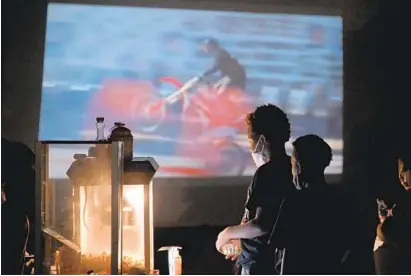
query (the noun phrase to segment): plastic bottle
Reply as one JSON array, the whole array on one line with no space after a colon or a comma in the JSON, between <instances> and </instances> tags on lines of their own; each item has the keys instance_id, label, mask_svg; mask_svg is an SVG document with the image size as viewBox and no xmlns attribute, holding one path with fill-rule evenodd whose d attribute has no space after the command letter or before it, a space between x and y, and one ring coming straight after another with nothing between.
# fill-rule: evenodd
<instances>
[{"instance_id":1,"label":"plastic bottle","mask_svg":"<svg viewBox=\"0 0 411 276\"><path fill-rule=\"evenodd\" d=\"M182 275L182 258L180 254L179 253L179 248L176 248L175 256L174 261L175 262L174 266L175 274L173 275Z\"/></svg>"},{"instance_id":2,"label":"plastic bottle","mask_svg":"<svg viewBox=\"0 0 411 276\"><path fill-rule=\"evenodd\" d=\"M182 258L178 251L182 249L182 247L176 246L165 246L167 247L162 247L157 251L168 251L168 259L169 271L169 275L182 275Z\"/></svg>"},{"instance_id":3,"label":"plastic bottle","mask_svg":"<svg viewBox=\"0 0 411 276\"><path fill-rule=\"evenodd\" d=\"M105 140L104 133L104 129L105 125L104 121L104 117L98 117L97 116L96 121L97 136L96 139L97 141L101 141Z\"/></svg>"},{"instance_id":4,"label":"plastic bottle","mask_svg":"<svg viewBox=\"0 0 411 276\"><path fill-rule=\"evenodd\" d=\"M94 147L90 147L88 153L89 157L106 158L108 153L107 150L107 146L103 144L98 144ZM104 121L104 117L97 117L96 120L96 130L97 132L96 141L105 141L104 131L105 125Z\"/></svg>"}]
</instances>

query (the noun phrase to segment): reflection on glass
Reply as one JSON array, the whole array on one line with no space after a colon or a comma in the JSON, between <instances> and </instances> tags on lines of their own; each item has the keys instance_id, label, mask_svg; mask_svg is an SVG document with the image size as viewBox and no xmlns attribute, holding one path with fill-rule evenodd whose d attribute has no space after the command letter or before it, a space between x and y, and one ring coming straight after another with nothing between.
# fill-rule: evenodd
<instances>
[{"instance_id":1,"label":"reflection on glass","mask_svg":"<svg viewBox=\"0 0 411 276\"><path fill-rule=\"evenodd\" d=\"M149 215L150 190L147 185L135 185L120 183L120 190L118 196L122 198L117 209L112 203L112 170L109 144L89 145L44 145L44 163L40 167L43 171L42 192L41 198L42 210L42 232L45 238L45 257L43 263L43 273L68 275L93 273L98 274L111 274L111 256L113 251L112 236L113 231L112 222L112 213L119 209L119 243L117 248L119 252L118 271L123 274L141 274L151 270L153 266L150 253L152 249L151 233L152 221ZM62 168L66 168L65 177L54 177L61 174Z\"/></svg>"}]
</instances>

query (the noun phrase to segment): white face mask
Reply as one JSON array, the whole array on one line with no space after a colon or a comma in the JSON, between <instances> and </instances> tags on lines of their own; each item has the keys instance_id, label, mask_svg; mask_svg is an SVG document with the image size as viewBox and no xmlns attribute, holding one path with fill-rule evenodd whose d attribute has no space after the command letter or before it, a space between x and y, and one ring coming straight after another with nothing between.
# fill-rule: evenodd
<instances>
[{"instance_id":1,"label":"white face mask","mask_svg":"<svg viewBox=\"0 0 411 276\"><path fill-rule=\"evenodd\" d=\"M307 187L306 183L300 180L299 175L300 174L297 174L293 176L293 182L297 190L302 190L302 189Z\"/></svg>"},{"instance_id":2,"label":"white face mask","mask_svg":"<svg viewBox=\"0 0 411 276\"><path fill-rule=\"evenodd\" d=\"M299 163L294 163L292 167L293 181L294 184L298 191L299 190L300 190L308 187L306 182L302 181L301 174L301 168Z\"/></svg>"},{"instance_id":3,"label":"white face mask","mask_svg":"<svg viewBox=\"0 0 411 276\"><path fill-rule=\"evenodd\" d=\"M251 152L252 157L254 162L257 167L258 168L263 165L267 162L265 157L264 154L264 148L265 150L263 139L261 135L257 143L256 144L254 151Z\"/></svg>"},{"instance_id":4,"label":"white face mask","mask_svg":"<svg viewBox=\"0 0 411 276\"><path fill-rule=\"evenodd\" d=\"M256 166L257 166L257 168L265 164L267 162L265 162L262 154L260 153L252 153L252 157Z\"/></svg>"}]
</instances>

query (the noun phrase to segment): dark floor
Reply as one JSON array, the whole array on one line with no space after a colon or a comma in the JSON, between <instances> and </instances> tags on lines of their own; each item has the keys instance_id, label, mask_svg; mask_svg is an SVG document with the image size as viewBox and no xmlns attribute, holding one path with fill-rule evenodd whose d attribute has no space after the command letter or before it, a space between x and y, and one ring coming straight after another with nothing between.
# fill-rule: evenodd
<instances>
[{"instance_id":1,"label":"dark floor","mask_svg":"<svg viewBox=\"0 0 411 276\"><path fill-rule=\"evenodd\" d=\"M167 252L157 252L158 249L163 246L177 245L182 247L181 254L183 262L183 274L187 274L191 275L196 274L204 275L206 274L210 275L233 274L233 264L230 260L225 260L224 256L217 252L215 248L215 242L218 234L222 229L222 227L201 226L201 227L167 228L155 228L154 233L155 264L155 268L160 270L160 274L168 274Z\"/></svg>"}]
</instances>

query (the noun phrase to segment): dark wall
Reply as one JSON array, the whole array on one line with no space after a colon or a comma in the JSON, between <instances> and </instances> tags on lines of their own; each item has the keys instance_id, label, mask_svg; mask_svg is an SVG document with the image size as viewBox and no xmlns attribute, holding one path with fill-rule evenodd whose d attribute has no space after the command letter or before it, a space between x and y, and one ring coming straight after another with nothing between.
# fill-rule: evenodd
<instances>
[{"instance_id":1,"label":"dark wall","mask_svg":"<svg viewBox=\"0 0 411 276\"><path fill-rule=\"evenodd\" d=\"M39 0L30 1L24 0L8 0L2 2L3 9L2 14L2 69L2 136L9 139L21 142L32 148L37 137L39 126L39 116L41 97L41 84L45 30L46 14L46 8L45 1Z\"/></svg>"},{"instance_id":2,"label":"dark wall","mask_svg":"<svg viewBox=\"0 0 411 276\"><path fill-rule=\"evenodd\" d=\"M396 159L404 144L411 141L407 120L411 118L408 106L410 101L409 80L407 70L410 59L409 49L410 43L406 35L410 20L403 7L396 1L384 1L346 0L344 4L344 103L343 114L344 164L343 169L344 183L359 194L377 196L382 195L394 197L399 190L396 167Z\"/></svg>"}]
</instances>

